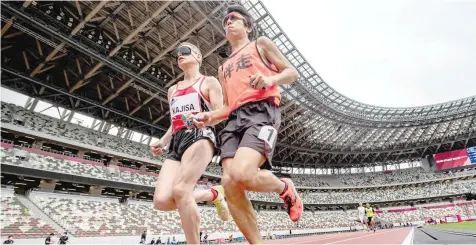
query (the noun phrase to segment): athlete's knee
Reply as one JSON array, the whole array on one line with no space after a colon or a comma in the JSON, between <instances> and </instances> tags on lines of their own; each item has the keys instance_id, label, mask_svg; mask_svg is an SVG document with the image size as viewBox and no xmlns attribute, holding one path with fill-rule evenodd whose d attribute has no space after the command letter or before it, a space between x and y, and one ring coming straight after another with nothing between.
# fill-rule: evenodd
<instances>
[{"instance_id":1,"label":"athlete's knee","mask_svg":"<svg viewBox=\"0 0 476 245\"><path fill-rule=\"evenodd\" d=\"M193 188L188 187L186 184L180 182L176 184L175 184L172 189L172 194L175 201L177 203L185 199L190 197L191 198L193 197L192 192L193 192Z\"/></svg>"},{"instance_id":2,"label":"athlete's knee","mask_svg":"<svg viewBox=\"0 0 476 245\"><path fill-rule=\"evenodd\" d=\"M242 167L236 169L230 173L230 177L234 184L242 188L244 188L246 189L251 186L255 176L254 173L244 168L240 168Z\"/></svg>"},{"instance_id":3,"label":"athlete's knee","mask_svg":"<svg viewBox=\"0 0 476 245\"><path fill-rule=\"evenodd\" d=\"M234 163L237 165L227 171L226 175L228 175L229 181L231 184L241 188L247 189L248 187L253 185L252 184L253 180L257 171L257 169L254 171L250 171L249 166L248 168L246 164Z\"/></svg>"},{"instance_id":4,"label":"athlete's knee","mask_svg":"<svg viewBox=\"0 0 476 245\"><path fill-rule=\"evenodd\" d=\"M172 198L165 197L157 195L154 195L153 202L155 208L162 211L171 211L176 209L174 201Z\"/></svg>"},{"instance_id":5,"label":"athlete's knee","mask_svg":"<svg viewBox=\"0 0 476 245\"><path fill-rule=\"evenodd\" d=\"M234 187L234 182L233 182L231 177L228 173L224 173L222 177L221 182L222 186L226 189L230 189Z\"/></svg>"}]
</instances>

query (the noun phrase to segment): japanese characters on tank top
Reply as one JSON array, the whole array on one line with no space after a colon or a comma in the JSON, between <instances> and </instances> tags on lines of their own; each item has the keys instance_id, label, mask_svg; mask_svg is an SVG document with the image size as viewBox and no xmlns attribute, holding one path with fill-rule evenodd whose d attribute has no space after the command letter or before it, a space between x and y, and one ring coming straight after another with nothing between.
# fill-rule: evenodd
<instances>
[{"instance_id":1,"label":"japanese characters on tank top","mask_svg":"<svg viewBox=\"0 0 476 245\"><path fill-rule=\"evenodd\" d=\"M182 119L182 115L190 113L195 114L211 110L210 100L202 92L201 88L205 79L205 75L196 80L193 84L185 88L179 88L177 84L171 94L169 103L171 119L172 123L173 133L174 134L180 130L187 127Z\"/></svg>"},{"instance_id":2,"label":"japanese characters on tank top","mask_svg":"<svg viewBox=\"0 0 476 245\"><path fill-rule=\"evenodd\" d=\"M279 106L281 95L277 86L275 85L266 89L267 90L251 88L250 77L258 72L265 76L272 76L278 74L278 69L272 64L267 64L262 58L257 47L257 41L252 41L240 50L231 55L223 64L221 68L221 72L223 76L223 87L227 96L227 103L230 108L230 113L246 103L259 101L267 99L271 99L276 106Z\"/></svg>"}]
</instances>

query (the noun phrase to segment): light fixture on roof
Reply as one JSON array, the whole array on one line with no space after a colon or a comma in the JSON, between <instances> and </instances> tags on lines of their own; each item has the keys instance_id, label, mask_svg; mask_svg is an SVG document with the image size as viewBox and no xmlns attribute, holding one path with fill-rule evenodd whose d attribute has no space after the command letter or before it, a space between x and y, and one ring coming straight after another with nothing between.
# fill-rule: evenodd
<instances>
[{"instance_id":1,"label":"light fixture on roof","mask_svg":"<svg viewBox=\"0 0 476 245\"><path fill-rule=\"evenodd\" d=\"M48 9L46 11L47 14L50 15L52 13L53 7L51 4L49 7L48 5Z\"/></svg>"}]
</instances>

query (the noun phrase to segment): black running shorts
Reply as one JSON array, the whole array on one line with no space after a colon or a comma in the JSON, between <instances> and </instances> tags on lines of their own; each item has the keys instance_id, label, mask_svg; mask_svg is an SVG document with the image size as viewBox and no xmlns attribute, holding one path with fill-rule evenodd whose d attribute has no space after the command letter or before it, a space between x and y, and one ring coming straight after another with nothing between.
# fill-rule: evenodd
<instances>
[{"instance_id":1,"label":"black running shorts","mask_svg":"<svg viewBox=\"0 0 476 245\"><path fill-rule=\"evenodd\" d=\"M281 116L279 107L269 100L248 103L233 111L226 122L225 128L221 132L220 138L221 140L221 151L220 155L221 159L234 157L239 147L249 147L261 153L266 157L266 162L260 167L264 169L272 169L272 158L277 140L278 131L281 123Z\"/></svg>"},{"instance_id":2,"label":"black running shorts","mask_svg":"<svg viewBox=\"0 0 476 245\"><path fill-rule=\"evenodd\" d=\"M189 147L196 142L200 140L205 139L209 140L213 144L214 150L214 155L216 154L217 150L216 137L214 128L210 127L206 127L203 131L197 128L186 129L186 128L180 130L172 136L167 153L167 159L177 161L181 161L182 156Z\"/></svg>"},{"instance_id":3,"label":"black running shorts","mask_svg":"<svg viewBox=\"0 0 476 245\"><path fill-rule=\"evenodd\" d=\"M367 217L368 221L368 225L371 225L371 223L373 219L373 217Z\"/></svg>"}]
</instances>

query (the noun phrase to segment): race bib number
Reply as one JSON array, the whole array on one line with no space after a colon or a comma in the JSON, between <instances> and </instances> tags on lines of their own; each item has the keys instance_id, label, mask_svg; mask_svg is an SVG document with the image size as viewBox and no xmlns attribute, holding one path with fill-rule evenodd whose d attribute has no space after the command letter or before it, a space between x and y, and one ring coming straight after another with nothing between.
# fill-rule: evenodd
<instances>
[{"instance_id":1,"label":"race bib number","mask_svg":"<svg viewBox=\"0 0 476 245\"><path fill-rule=\"evenodd\" d=\"M272 149L276 138L277 134L277 130L274 127L270 126L263 126L260 131L258 137L259 139L264 140Z\"/></svg>"},{"instance_id":2,"label":"race bib number","mask_svg":"<svg viewBox=\"0 0 476 245\"><path fill-rule=\"evenodd\" d=\"M200 112L199 96L198 93L191 93L181 96L179 96L172 98L170 105L171 116L174 117L178 115L181 115L189 113L196 113Z\"/></svg>"}]
</instances>

